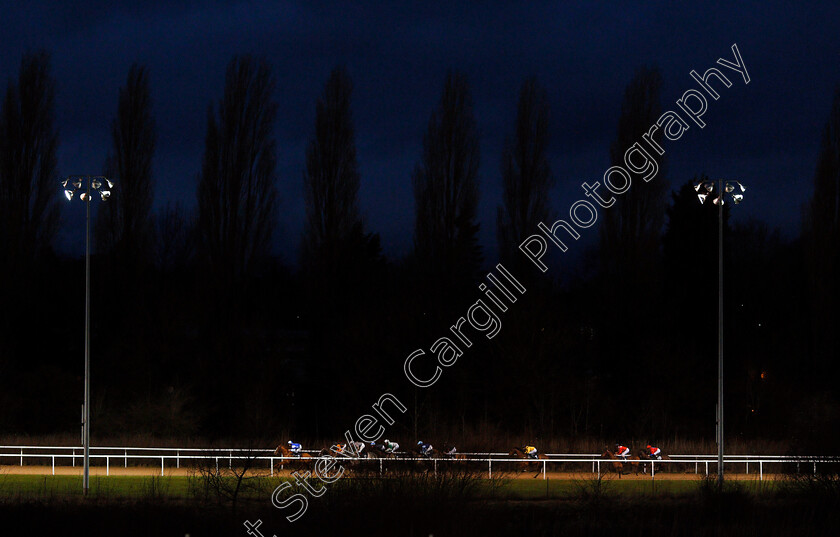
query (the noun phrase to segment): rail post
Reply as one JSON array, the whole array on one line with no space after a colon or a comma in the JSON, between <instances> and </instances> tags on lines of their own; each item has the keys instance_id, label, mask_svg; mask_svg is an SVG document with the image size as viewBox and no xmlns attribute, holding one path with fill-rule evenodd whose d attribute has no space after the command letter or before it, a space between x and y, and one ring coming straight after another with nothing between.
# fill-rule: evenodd
<instances>
[{"instance_id":1,"label":"rail post","mask_svg":"<svg viewBox=\"0 0 840 537\"><path fill-rule=\"evenodd\" d=\"M180 468L180 451L176 451L176 468Z\"/></svg>"},{"instance_id":2,"label":"rail post","mask_svg":"<svg viewBox=\"0 0 840 537\"><path fill-rule=\"evenodd\" d=\"M546 474L546 460L543 460L543 479L545 480L547 479Z\"/></svg>"},{"instance_id":3,"label":"rail post","mask_svg":"<svg viewBox=\"0 0 840 537\"><path fill-rule=\"evenodd\" d=\"M22 468L23 464L23 448L21 448L20 457L20 465Z\"/></svg>"},{"instance_id":4,"label":"rail post","mask_svg":"<svg viewBox=\"0 0 840 537\"><path fill-rule=\"evenodd\" d=\"M655 464L653 458L651 461L651 474L652 480L655 476Z\"/></svg>"},{"instance_id":5,"label":"rail post","mask_svg":"<svg viewBox=\"0 0 840 537\"><path fill-rule=\"evenodd\" d=\"M232 467L232 451L229 451L229 469L233 468Z\"/></svg>"},{"instance_id":6,"label":"rail post","mask_svg":"<svg viewBox=\"0 0 840 537\"><path fill-rule=\"evenodd\" d=\"M127 468L127 449L126 449L124 454L125 456L125 462L124 467Z\"/></svg>"},{"instance_id":7,"label":"rail post","mask_svg":"<svg viewBox=\"0 0 840 537\"><path fill-rule=\"evenodd\" d=\"M748 476L749 472L749 460L747 460L746 463L746 473Z\"/></svg>"},{"instance_id":8,"label":"rail post","mask_svg":"<svg viewBox=\"0 0 840 537\"><path fill-rule=\"evenodd\" d=\"M379 467L380 475L384 474L383 473L383 459L381 458L379 459L379 463L380 469Z\"/></svg>"},{"instance_id":9,"label":"rail post","mask_svg":"<svg viewBox=\"0 0 840 537\"><path fill-rule=\"evenodd\" d=\"M73 449L72 452L71 461L72 459L72 466L75 467L75 449Z\"/></svg>"},{"instance_id":10,"label":"rail post","mask_svg":"<svg viewBox=\"0 0 840 537\"><path fill-rule=\"evenodd\" d=\"M273 460L273 456L270 456L270 475L273 476L273 471L274 467Z\"/></svg>"},{"instance_id":11,"label":"rail post","mask_svg":"<svg viewBox=\"0 0 840 537\"><path fill-rule=\"evenodd\" d=\"M161 459L161 477L165 476L164 475L164 456L162 456Z\"/></svg>"},{"instance_id":12,"label":"rail post","mask_svg":"<svg viewBox=\"0 0 840 537\"><path fill-rule=\"evenodd\" d=\"M708 461L705 461L705 475L708 476Z\"/></svg>"},{"instance_id":13,"label":"rail post","mask_svg":"<svg viewBox=\"0 0 840 537\"><path fill-rule=\"evenodd\" d=\"M55 457L54 455L50 458L52 458L52 474L54 477L55 473Z\"/></svg>"},{"instance_id":14,"label":"rail post","mask_svg":"<svg viewBox=\"0 0 840 537\"><path fill-rule=\"evenodd\" d=\"M600 480L601 473L600 472L600 460L596 461L597 465L597 475Z\"/></svg>"},{"instance_id":15,"label":"rail post","mask_svg":"<svg viewBox=\"0 0 840 537\"><path fill-rule=\"evenodd\" d=\"M437 473L437 459L434 459L434 474L436 477Z\"/></svg>"},{"instance_id":16,"label":"rail post","mask_svg":"<svg viewBox=\"0 0 840 537\"><path fill-rule=\"evenodd\" d=\"M816 462L814 462L813 465L813 474L816 475Z\"/></svg>"},{"instance_id":17,"label":"rail post","mask_svg":"<svg viewBox=\"0 0 840 537\"><path fill-rule=\"evenodd\" d=\"M489 458L490 456L488 455L488 478L492 479L492 459Z\"/></svg>"},{"instance_id":18,"label":"rail post","mask_svg":"<svg viewBox=\"0 0 840 537\"><path fill-rule=\"evenodd\" d=\"M216 475L219 475L219 470L218 459L220 458L216 457L215 456L216 471Z\"/></svg>"},{"instance_id":19,"label":"rail post","mask_svg":"<svg viewBox=\"0 0 840 537\"><path fill-rule=\"evenodd\" d=\"M106 476L109 476L109 462L110 457L106 455Z\"/></svg>"},{"instance_id":20,"label":"rail post","mask_svg":"<svg viewBox=\"0 0 840 537\"><path fill-rule=\"evenodd\" d=\"M763 481L763 461L759 460L760 477L760 481Z\"/></svg>"}]
</instances>

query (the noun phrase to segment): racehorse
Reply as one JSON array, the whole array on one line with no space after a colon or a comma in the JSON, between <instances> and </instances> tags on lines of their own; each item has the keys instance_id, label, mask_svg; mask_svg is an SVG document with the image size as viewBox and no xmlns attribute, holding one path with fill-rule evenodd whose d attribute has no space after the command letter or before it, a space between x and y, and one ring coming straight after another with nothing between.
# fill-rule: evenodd
<instances>
[{"instance_id":1,"label":"racehorse","mask_svg":"<svg viewBox=\"0 0 840 537\"><path fill-rule=\"evenodd\" d=\"M349 471L362 474L371 472L378 471L378 467L366 462L362 459L372 459L385 458L385 454L372 443L364 444L359 441L355 447L358 457L354 456L354 449L343 443L337 443L328 448L321 449L320 456L326 456L336 458L342 461L342 466ZM345 459L344 457L354 457L352 460Z\"/></svg>"},{"instance_id":2,"label":"racehorse","mask_svg":"<svg viewBox=\"0 0 840 537\"><path fill-rule=\"evenodd\" d=\"M454 446L448 444L444 444L442 449L433 448L428 457L431 459L436 459L444 461L466 461L466 455L456 452ZM430 465L427 463L423 466L428 473L429 468L434 468L438 472L460 472L465 470L461 464L448 463Z\"/></svg>"},{"instance_id":3,"label":"racehorse","mask_svg":"<svg viewBox=\"0 0 840 537\"><path fill-rule=\"evenodd\" d=\"M652 459L649 452L643 449L639 450L639 459L643 461ZM666 472L671 470L668 465L658 465L658 468L657 472ZM671 460L670 457L664 454L660 453L659 457L653 460ZM642 462L643 473L647 474L647 464Z\"/></svg>"},{"instance_id":4,"label":"racehorse","mask_svg":"<svg viewBox=\"0 0 840 537\"><path fill-rule=\"evenodd\" d=\"M341 455L349 457L354 456L354 450L360 459L373 458L377 458L375 454L371 452L374 445L357 442L355 446L351 447L346 444L340 443L333 444L330 448L323 448L320 452L320 456L332 456Z\"/></svg>"},{"instance_id":5,"label":"racehorse","mask_svg":"<svg viewBox=\"0 0 840 537\"><path fill-rule=\"evenodd\" d=\"M612 460L613 462L609 463L607 467L618 474L619 478L623 473L623 466L622 462L618 461L618 457L610 450L607 448L601 456L603 458Z\"/></svg>"},{"instance_id":6,"label":"racehorse","mask_svg":"<svg viewBox=\"0 0 840 537\"><path fill-rule=\"evenodd\" d=\"M462 460L466 460L466 455L457 452L451 453L454 448L454 446L448 444L444 444L444 448L439 451L434 449L434 456L438 458L447 459Z\"/></svg>"},{"instance_id":7,"label":"racehorse","mask_svg":"<svg viewBox=\"0 0 840 537\"><path fill-rule=\"evenodd\" d=\"M607 448L601 457L615 461L610 463L610 467L621 477L621 475L625 474L624 470L629 466L631 469L635 468L635 474L638 475L639 471L639 456L628 456L626 461L623 461L621 457L618 456ZM625 475L629 475L630 471L627 471Z\"/></svg>"},{"instance_id":8,"label":"racehorse","mask_svg":"<svg viewBox=\"0 0 840 537\"><path fill-rule=\"evenodd\" d=\"M542 472L542 465L537 461L548 459L546 455L538 453L536 459L529 456L523 451L521 449L514 447L509 452L508 456L514 458L525 459L524 467L521 472L525 472L529 466L532 468L537 466L537 471L533 477L535 478Z\"/></svg>"},{"instance_id":9,"label":"racehorse","mask_svg":"<svg viewBox=\"0 0 840 537\"><path fill-rule=\"evenodd\" d=\"M365 449L363 453L363 458L366 453L367 458L382 459L394 459L398 458L396 454L392 452L385 451L382 445L373 443L368 445Z\"/></svg>"},{"instance_id":10,"label":"racehorse","mask_svg":"<svg viewBox=\"0 0 840 537\"><path fill-rule=\"evenodd\" d=\"M273 455L276 457L283 457L285 458L275 462L275 468L279 465L281 470L285 464L290 468L306 468L310 466L309 463L312 458L311 454L305 453L295 454L283 444L279 444L275 450ZM290 458L297 459L297 461L290 460Z\"/></svg>"}]
</instances>

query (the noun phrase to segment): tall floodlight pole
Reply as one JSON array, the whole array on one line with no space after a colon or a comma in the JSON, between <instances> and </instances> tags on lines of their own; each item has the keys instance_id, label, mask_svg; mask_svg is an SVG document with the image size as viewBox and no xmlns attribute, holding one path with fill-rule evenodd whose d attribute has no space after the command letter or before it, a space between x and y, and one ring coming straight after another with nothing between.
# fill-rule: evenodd
<instances>
[{"instance_id":1,"label":"tall floodlight pole","mask_svg":"<svg viewBox=\"0 0 840 537\"><path fill-rule=\"evenodd\" d=\"M711 200L718 206L718 218L719 228L718 239L719 275L718 296L719 300L718 331L718 396L716 417L717 421L716 439L718 450L718 476L717 481L718 487L722 487L724 479L724 425L723 366L723 222L723 209L725 195L729 194L735 205L739 204L743 199L743 193L746 189L739 181L718 180L718 195ZM713 182L702 182L694 186L701 204L705 202L706 198L713 192L715 186ZM741 192L735 193L736 185ZM700 193L702 189L706 193Z\"/></svg>"},{"instance_id":2,"label":"tall floodlight pole","mask_svg":"<svg viewBox=\"0 0 840 537\"><path fill-rule=\"evenodd\" d=\"M103 202L110 197L110 191L114 186L113 182L103 176L84 176L74 175L61 180L65 195L68 201L72 200L76 191L83 190L79 197L86 204L86 232L85 255L85 357L83 431L84 466L83 477L83 491L86 496L89 491L89 461L90 439L90 303L90 212L91 190L98 190Z\"/></svg>"}]
</instances>

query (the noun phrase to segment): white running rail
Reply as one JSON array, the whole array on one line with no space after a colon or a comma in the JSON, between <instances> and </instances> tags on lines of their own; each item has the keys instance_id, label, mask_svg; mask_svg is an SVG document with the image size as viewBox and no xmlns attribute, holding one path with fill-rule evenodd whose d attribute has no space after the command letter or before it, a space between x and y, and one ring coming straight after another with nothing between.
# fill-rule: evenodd
<instances>
[{"instance_id":1,"label":"white running rail","mask_svg":"<svg viewBox=\"0 0 840 537\"><path fill-rule=\"evenodd\" d=\"M253 465L258 461L265 461L272 476L276 465L284 466L288 461L314 464L319 459L317 455L307 458L273 456L273 449L213 448L91 447L90 459L104 462L106 475L110 475L111 463L115 462L127 468L130 460L147 467L151 461L160 461L161 475L165 475L167 460L170 467L181 468L183 462L194 467L194 461L214 461L216 473L226 461L229 469L236 463L239 468L246 459ZM412 462L424 461L432 464L434 473L441 466L464 463L487 463L488 476L492 478L493 464L497 464L497 474L501 463L529 463L532 467L536 466L546 480L549 467L564 463L591 463L591 472L600 475L608 471L615 460L601 458L599 454L547 454L548 459L527 459L509 458L506 453L462 453L466 459L400 457L392 459L380 459L336 457L343 462L360 461L375 465L377 460L380 474L385 471L385 467ZM56 461L67 466L75 466L77 459L82 459L83 449L78 446L19 446L0 446L0 465L13 461L22 467L25 460L32 462L50 460L51 472L55 476ZM758 478L763 481L765 464L796 463L797 473L802 465L809 465L815 475L818 463L840 462L840 457L805 456L743 455L725 455L724 464L744 464L749 475L749 465L758 466ZM717 455L670 455L672 460L634 460L629 462L651 466L650 476L654 480L657 467L661 469L664 464L694 464L695 474L699 474L701 464L705 475L709 475L710 467L716 473ZM304 450L310 454L318 454L318 450Z\"/></svg>"}]
</instances>

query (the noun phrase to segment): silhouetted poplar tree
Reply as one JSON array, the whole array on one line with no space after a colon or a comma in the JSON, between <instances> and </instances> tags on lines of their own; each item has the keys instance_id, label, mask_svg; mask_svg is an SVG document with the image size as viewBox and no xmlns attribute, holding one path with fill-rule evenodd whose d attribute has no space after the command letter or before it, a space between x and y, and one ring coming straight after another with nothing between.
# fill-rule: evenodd
<instances>
[{"instance_id":1,"label":"silhouetted poplar tree","mask_svg":"<svg viewBox=\"0 0 840 537\"><path fill-rule=\"evenodd\" d=\"M649 151L658 160L659 170L656 176L646 183L639 175L633 175L632 185L626 193L616 197L615 205L603 211L603 218L600 230L601 255L606 277L615 287L617 293L639 287L645 282L656 279L656 274L662 228L664 223L668 189L668 184L665 178L664 158ZM657 69L644 67L639 69L625 90L616 136L610 148L611 165L625 167L624 154L633 144L642 140L642 136L661 115L660 97L661 75Z\"/></svg>"},{"instance_id":2,"label":"silhouetted poplar tree","mask_svg":"<svg viewBox=\"0 0 840 537\"><path fill-rule=\"evenodd\" d=\"M157 241L156 256L156 263L159 270L165 274L178 270L186 269L194 253L193 239L194 235L193 223L183 204L178 202L173 204L168 204L158 214L156 218L156 237Z\"/></svg>"},{"instance_id":3,"label":"silhouetted poplar tree","mask_svg":"<svg viewBox=\"0 0 840 537\"><path fill-rule=\"evenodd\" d=\"M708 339L696 330L695 322L706 319L716 319L717 309L718 207L708 199L705 204L700 203L694 185L713 181L707 175L698 175L672 193L672 202L667 211L668 221L663 238L665 281L668 299L665 304L678 320L678 329L683 337ZM728 241L730 234L728 223L730 204L724 204L724 238Z\"/></svg>"},{"instance_id":4,"label":"silhouetted poplar tree","mask_svg":"<svg viewBox=\"0 0 840 537\"><path fill-rule=\"evenodd\" d=\"M9 83L0 112L0 231L3 248L3 258L10 277L20 272L38 257L50 251L58 228L59 216L58 198L60 191L56 174L56 154L58 138L54 122L54 96L55 82L50 73L50 55L41 51L23 55L18 81Z\"/></svg>"},{"instance_id":5,"label":"silhouetted poplar tree","mask_svg":"<svg viewBox=\"0 0 840 537\"><path fill-rule=\"evenodd\" d=\"M664 358L657 334L650 326L660 326L669 313L662 307L661 237L667 202L668 185L665 179L664 159L650 149L650 156L657 159L659 169L657 175L646 181L640 175L631 173L631 185L624 193L615 195L615 204L599 211L600 225L599 278L597 291L600 295L599 329L603 334L603 358L620 355L644 357L632 373L640 378L648 378L653 363ZM635 143L645 144L642 137L661 115L660 98L661 77L657 69L643 67L637 71L625 90L615 138L610 147L610 164L627 169L624 159L625 152ZM606 368L602 374L611 401L636 400L646 408L661 408L654 392L641 392L615 368ZM636 426L647 427L651 414L645 412L634 417ZM657 130L654 138L659 142L662 137Z\"/></svg>"},{"instance_id":6,"label":"silhouetted poplar tree","mask_svg":"<svg viewBox=\"0 0 840 537\"><path fill-rule=\"evenodd\" d=\"M817 372L825 378L828 371L837 372L836 358L840 352L840 340L837 335L840 322L840 285L837 278L840 273L840 90L836 91L828 119L824 128L814 180L814 194L807 208L804 229L810 286L815 359L819 365Z\"/></svg>"},{"instance_id":7,"label":"silhouetted poplar tree","mask_svg":"<svg viewBox=\"0 0 840 537\"><path fill-rule=\"evenodd\" d=\"M246 403L257 388L245 372L257 366L260 355L252 350L259 344L260 332L256 329L253 314L260 297L255 291L261 271L267 264L276 217L277 197L275 182L276 155L273 131L277 108L273 95L275 83L267 61L246 56L237 56L229 63L226 74L224 94L216 109L209 106L203 165L198 180L197 230L198 266L203 273L200 283L207 305L203 310L206 317L203 325L206 356L199 360L197 373L204 376L199 397L204 400L208 413L227 427L235 427ZM226 368L230 389L221 390L215 372L219 368ZM229 371L232 363L238 364L234 371Z\"/></svg>"},{"instance_id":8,"label":"silhouetted poplar tree","mask_svg":"<svg viewBox=\"0 0 840 537\"><path fill-rule=\"evenodd\" d=\"M111 124L112 147L105 166L105 175L117 183L108 201L100 205L96 225L96 247L99 252L107 253L114 268L118 269L121 278L150 264L154 229L151 212L154 195L154 187L152 183L152 165L156 141L156 130L152 110L148 71L145 67L133 63L130 69L125 84L119 91L117 113Z\"/></svg>"},{"instance_id":9,"label":"silhouetted poplar tree","mask_svg":"<svg viewBox=\"0 0 840 537\"><path fill-rule=\"evenodd\" d=\"M550 209L549 196L553 180L547 155L549 114L549 107L545 91L540 87L535 78L529 78L521 86L514 134L506 141L501 162L503 193L503 204L497 208L497 238L501 259L507 263L516 263L523 258L517 247L528 235L536 231L538 222L549 220Z\"/></svg>"},{"instance_id":10,"label":"silhouetted poplar tree","mask_svg":"<svg viewBox=\"0 0 840 537\"><path fill-rule=\"evenodd\" d=\"M352 81L344 68L338 67L332 71L316 106L315 132L306 151L306 169L304 175L304 190L307 216L302 243L301 261L313 292L327 300L334 300L351 291L350 287L357 286L369 263L379 257L378 236L365 234L358 206L360 179L356 157L355 139L351 107Z\"/></svg>"},{"instance_id":11,"label":"silhouetted poplar tree","mask_svg":"<svg viewBox=\"0 0 840 537\"><path fill-rule=\"evenodd\" d=\"M497 208L497 238L501 260L530 291L523 308L505 320L505 335L493 341L484 369L497 375L511 356L547 374L536 378L529 374L512 376L503 388L493 395L486 387L482 396L493 399L506 397L506 393L525 391L533 395L524 404L527 425L548 433L555 425L554 414L559 413L560 399L559 394L567 391L555 389L557 377L549 373L560 364L554 351L554 332L545 333L546 320L555 315L549 289L551 282L536 271L518 249L518 245L530 234L537 232L537 224L542 221L551 226L549 196L553 180L547 156L549 115L549 108L546 94L533 77L525 80L520 88L516 121L512 135L506 139L500 164L503 190L502 196L503 204ZM494 386L489 374L482 385ZM535 286L543 288L539 291L535 291ZM571 380L567 373L563 377Z\"/></svg>"},{"instance_id":12,"label":"silhouetted poplar tree","mask_svg":"<svg viewBox=\"0 0 840 537\"><path fill-rule=\"evenodd\" d=\"M222 292L239 293L238 285L246 281L260 259L268 254L275 221L277 198L275 183L275 144L273 129L277 106L273 99L274 81L267 62L246 56L233 58L227 69L224 95L218 106L218 113L209 107L204 159L198 182L198 236L203 260L217 284L223 286Z\"/></svg>"},{"instance_id":13,"label":"silhouetted poplar tree","mask_svg":"<svg viewBox=\"0 0 840 537\"><path fill-rule=\"evenodd\" d=\"M1 427L30 426L33 419L32 405L21 404L26 390L19 381L29 369L44 363L43 357L57 356L49 342L57 340L55 323L44 323L43 319L54 317L52 302L53 296L46 300L36 292L46 293L58 275L49 273L56 264L51 262L52 247L59 221L58 201L61 191L56 175L57 132L54 123L54 94L55 82L50 73L50 56L44 51L23 55L18 78L9 82L0 109L0 303L5 310L0 316L0 402L7 410L0 420ZM33 361L32 336L40 338L38 359Z\"/></svg>"}]
</instances>

